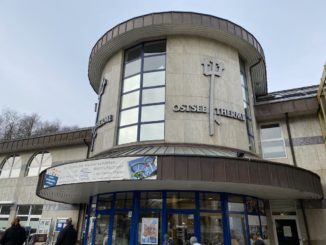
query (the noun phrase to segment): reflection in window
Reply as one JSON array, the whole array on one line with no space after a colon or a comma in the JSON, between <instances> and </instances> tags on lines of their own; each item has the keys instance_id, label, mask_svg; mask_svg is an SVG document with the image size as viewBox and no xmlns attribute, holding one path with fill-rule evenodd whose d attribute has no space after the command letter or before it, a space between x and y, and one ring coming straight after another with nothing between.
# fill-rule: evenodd
<instances>
[{"instance_id":1,"label":"reflection in window","mask_svg":"<svg viewBox=\"0 0 326 245\"><path fill-rule=\"evenodd\" d=\"M231 235L231 244L248 245L247 230L246 225L245 218L244 214L229 214L230 233Z\"/></svg>"},{"instance_id":2,"label":"reflection in window","mask_svg":"<svg viewBox=\"0 0 326 245\"><path fill-rule=\"evenodd\" d=\"M166 45L165 41L156 41L154 42L148 42L128 50L125 52L124 75L123 85L121 99L121 105L118 138L118 144L123 144L133 142L152 140L164 140L164 134L165 82L165 73Z\"/></svg>"},{"instance_id":3,"label":"reflection in window","mask_svg":"<svg viewBox=\"0 0 326 245\"><path fill-rule=\"evenodd\" d=\"M223 225L222 214L218 213L200 213L200 218L201 238L201 243L204 244L224 244L223 231Z\"/></svg>"},{"instance_id":4,"label":"reflection in window","mask_svg":"<svg viewBox=\"0 0 326 245\"><path fill-rule=\"evenodd\" d=\"M47 168L51 166L52 162L52 157L50 153L48 152L42 152L33 156L29 163L27 167L27 172L26 176L36 176L42 171Z\"/></svg>"},{"instance_id":5,"label":"reflection in window","mask_svg":"<svg viewBox=\"0 0 326 245\"><path fill-rule=\"evenodd\" d=\"M195 193L193 192L168 192L167 195L166 204L167 202L167 208L182 209L191 209L195 208Z\"/></svg>"},{"instance_id":6,"label":"reflection in window","mask_svg":"<svg viewBox=\"0 0 326 245\"><path fill-rule=\"evenodd\" d=\"M0 178L15 178L19 177L20 172L22 164L22 162L20 156L15 156L17 155L7 158L3 163L1 167L0 165Z\"/></svg>"},{"instance_id":7,"label":"reflection in window","mask_svg":"<svg viewBox=\"0 0 326 245\"><path fill-rule=\"evenodd\" d=\"M277 124L273 124L271 125L265 125L261 126L261 144L262 148L263 158L267 159L270 158L277 158L286 157L285 151L284 140L282 134L281 127Z\"/></svg>"},{"instance_id":8,"label":"reflection in window","mask_svg":"<svg viewBox=\"0 0 326 245\"><path fill-rule=\"evenodd\" d=\"M131 215L128 214L128 212L117 212L114 216L113 232L112 237L112 245L129 245L130 240L131 220Z\"/></svg>"},{"instance_id":9,"label":"reflection in window","mask_svg":"<svg viewBox=\"0 0 326 245\"><path fill-rule=\"evenodd\" d=\"M255 152L255 142L253 128L250 105L249 93L248 84L246 76L245 65L243 61L240 61L240 76L242 93L244 109L245 112L246 122L247 131L249 144L249 150Z\"/></svg>"}]
</instances>

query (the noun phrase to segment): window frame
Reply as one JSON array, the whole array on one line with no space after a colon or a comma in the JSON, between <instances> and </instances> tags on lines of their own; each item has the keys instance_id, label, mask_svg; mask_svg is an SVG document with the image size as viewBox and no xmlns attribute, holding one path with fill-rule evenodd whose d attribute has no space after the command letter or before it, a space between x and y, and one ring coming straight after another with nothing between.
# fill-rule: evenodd
<instances>
[{"instance_id":1,"label":"window frame","mask_svg":"<svg viewBox=\"0 0 326 245\"><path fill-rule=\"evenodd\" d=\"M287 158L287 152L286 147L285 140L281 124L280 122L267 122L269 123L264 123L259 125L260 132L261 154L263 159L278 159ZM261 143L266 142L270 142L277 141L281 139L283 144L282 144L284 151L284 156L280 157L276 157L268 158L264 157L263 144ZM263 127L271 126L273 125L278 125L278 126L280 129L281 134L281 138L276 138L265 140L262 139L262 131Z\"/></svg>"},{"instance_id":2,"label":"window frame","mask_svg":"<svg viewBox=\"0 0 326 245\"><path fill-rule=\"evenodd\" d=\"M43 163L44 155L45 154L50 154L52 160L52 154L48 151L44 150L46 151L40 151L33 154L29 160L25 170L25 175L23 176L28 177L34 177L38 176L41 171ZM36 175L29 175L30 167L33 161L37 155L40 155L38 154L42 154L41 162L40 163L38 167L38 174ZM53 162L51 159L51 165L48 167L51 167Z\"/></svg>"},{"instance_id":3,"label":"window frame","mask_svg":"<svg viewBox=\"0 0 326 245\"><path fill-rule=\"evenodd\" d=\"M40 204L23 204L21 205L17 205L16 212L16 217L20 218L25 217L27 217L27 220L21 222L25 222L27 223L23 226L30 226L31 219L36 218L39 220L42 218L43 211L44 207L44 205ZM33 206L42 206L42 210L41 214L32 214L32 210ZM21 207L22 206L29 206L29 210L28 214L19 214L19 207ZM37 230L38 227L34 228L32 228Z\"/></svg>"},{"instance_id":4,"label":"window frame","mask_svg":"<svg viewBox=\"0 0 326 245\"><path fill-rule=\"evenodd\" d=\"M19 178L21 173L22 166L23 164L22 165L22 160L19 154L13 154L11 155L10 155L3 160L0 166L0 179L17 178ZM6 163L10 158L13 158L13 161L12 161L8 177L1 177L2 175L3 167L4 167ZM20 158L21 164L20 162L20 167L18 176L17 177L13 177L11 176L12 174L13 167L15 163L16 159L16 158Z\"/></svg>"},{"instance_id":5,"label":"window frame","mask_svg":"<svg viewBox=\"0 0 326 245\"><path fill-rule=\"evenodd\" d=\"M119 117L117 129L116 145L121 145L133 143L137 142L156 141L163 141L165 137L165 115L166 93L166 54L167 56L166 47L166 39L160 39L141 43L134 46L125 50L124 53L123 67L121 87L120 96L119 113ZM163 137L159 139L142 140L141 129L142 125L150 124L153 125L163 123ZM159 105L164 105L163 116L163 120L154 120L142 121L142 108L149 106L156 106ZM147 90L152 90L158 88L164 88L164 100L160 102L146 103L145 105L143 102L143 92ZM144 74L147 74L155 72L161 72L164 71L164 84L157 85L151 86L144 86ZM145 70L144 64L146 58L159 57L164 56L165 63L164 64L164 68L159 69ZM121 126L121 113L128 110L138 108L138 114L137 121L129 124L125 124ZM120 143L120 129L128 128L129 127L136 126L136 139L132 141ZM161 43L164 42L165 48L165 52L159 53L149 54L145 55L144 46L150 43ZM123 96L135 92L139 90L138 104L133 106L127 107L122 108ZM128 76L124 76L126 67L126 65L138 59L140 59L141 65L140 70L141 71ZM125 79L140 75L139 82L139 87L135 89L129 90L124 93ZM140 58L135 58L129 61L126 61L128 51L132 50L140 47Z\"/></svg>"}]
</instances>

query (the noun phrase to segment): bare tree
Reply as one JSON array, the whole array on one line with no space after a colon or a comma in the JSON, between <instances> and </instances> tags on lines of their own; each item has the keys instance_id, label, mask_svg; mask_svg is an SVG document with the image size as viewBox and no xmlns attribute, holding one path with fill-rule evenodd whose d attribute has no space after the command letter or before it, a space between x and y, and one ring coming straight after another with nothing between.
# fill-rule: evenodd
<instances>
[{"instance_id":1,"label":"bare tree","mask_svg":"<svg viewBox=\"0 0 326 245\"><path fill-rule=\"evenodd\" d=\"M60 131L64 131L73 130L79 128L76 126L61 126L61 122L59 120L51 121L41 121L39 114L34 113L30 115L23 114L19 114L19 113L10 109L4 109L0 115L0 140L10 140L14 139L30 137L32 136L53 133Z\"/></svg>"}]
</instances>

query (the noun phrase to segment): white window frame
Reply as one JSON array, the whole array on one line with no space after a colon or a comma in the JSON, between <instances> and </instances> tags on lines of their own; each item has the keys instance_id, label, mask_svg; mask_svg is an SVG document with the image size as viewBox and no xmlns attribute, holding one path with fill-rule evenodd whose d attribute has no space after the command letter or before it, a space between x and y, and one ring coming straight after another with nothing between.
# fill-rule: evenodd
<instances>
[{"instance_id":1,"label":"white window frame","mask_svg":"<svg viewBox=\"0 0 326 245\"><path fill-rule=\"evenodd\" d=\"M263 159L280 159L287 158L287 153L284 136L282 127L280 122L270 122L268 123L260 124L259 129L260 129L260 133L261 151ZM274 157L270 158L264 157L263 142L271 142L276 141L278 140L282 140L283 144L282 143L283 147L285 156L279 157ZM262 140L262 132L263 128L261 127L271 126L273 125L278 125L279 129L280 127L281 134L281 138L275 138L266 140Z\"/></svg>"},{"instance_id":2,"label":"white window frame","mask_svg":"<svg viewBox=\"0 0 326 245\"><path fill-rule=\"evenodd\" d=\"M41 171L43 163L44 154L48 154L47 153L51 155L51 159L52 158L52 154L50 152L46 151L40 151L42 152L38 152L34 154L33 155L30 159L28 164L26 168L25 177L33 177L38 176L38 175ZM38 174L36 175L29 175L30 167L33 161L37 155L40 155L38 154L42 154L41 162L40 162L38 170ZM54 161L51 161L51 165L48 167L51 167L53 162Z\"/></svg>"},{"instance_id":3,"label":"white window frame","mask_svg":"<svg viewBox=\"0 0 326 245\"><path fill-rule=\"evenodd\" d=\"M42 216L42 214L37 215L33 215L31 214L32 208L32 206L42 206L42 212L43 214L43 210L44 206L40 204L32 204L34 205L26 204L20 204L22 205L17 205L16 217L22 218L23 217L27 217L26 225L25 223L24 226L30 226L30 222L32 218L38 218L38 220L40 220ZM21 206L29 206L29 210L28 214L19 214L19 207ZM38 228L38 224L35 229L37 230ZM24 221L23 221L21 222L26 222Z\"/></svg>"},{"instance_id":4,"label":"white window frame","mask_svg":"<svg viewBox=\"0 0 326 245\"><path fill-rule=\"evenodd\" d=\"M23 165L22 162L20 155L10 155L10 156L4 159L0 166L0 179L17 178L19 178L20 177L22 165ZM12 165L11 163L10 171L8 177L1 177L3 168L4 167L6 163L10 158L13 158ZM20 167L19 174L17 177L13 177L11 176L12 174L13 167L15 163L16 159L16 158L20 158L21 163Z\"/></svg>"},{"instance_id":5,"label":"white window frame","mask_svg":"<svg viewBox=\"0 0 326 245\"><path fill-rule=\"evenodd\" d=\"M8 223L10 215L10 211L9 210L9 214L1 214L1 210L3 206L12 206L9 204L1 204L0 202L0 218L3 219L7 219L7 226L8 224ZM1 230L3 228L1 227L0 227Z\"/></svg>"}]
</instances>

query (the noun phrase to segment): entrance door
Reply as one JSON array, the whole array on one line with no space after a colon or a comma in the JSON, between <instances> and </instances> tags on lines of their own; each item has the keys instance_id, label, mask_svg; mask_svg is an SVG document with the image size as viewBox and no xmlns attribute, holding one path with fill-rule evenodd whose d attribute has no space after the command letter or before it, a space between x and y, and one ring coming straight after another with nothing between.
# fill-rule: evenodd
<instances>
[{"instance_id":1,"label":"entrance door","mask_svg":"<svg viewBox=\"0 0 326 245\"><path fill-rule=\"evenodd\" d=\"M168 228L168 233L169 239L173 241L173 245L190 245L189 241L191 237L195 235L195 217L194 213L169 213L167 218Z\"/></svg>"},{"instance_id":2,"label":"entrance door","mask_svg":"<svg viewBox=\"0 0 326 245\"><path fill-rule=\"evenodd\" d=\"M96 220L96 225L94 241L94 245L106 245L108 242L108 238L109 224L110 216L107 214L98 214Z\"/></svg>"},{"instance_id":3,"label":"entrance door","mask_svg":"<svg viewBox=\"0 0 326 245\"><path fill-rule=\"evenodd\" d=\"M298 229L296 221L296 219L281 219L275 218L275 227L277 235L278 245L301 245L300 241Z\"/></svg>"}]
</instances>

